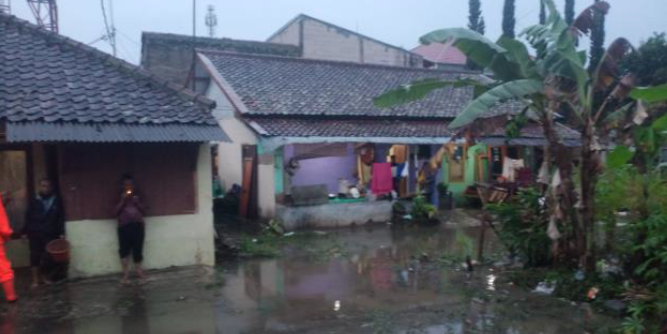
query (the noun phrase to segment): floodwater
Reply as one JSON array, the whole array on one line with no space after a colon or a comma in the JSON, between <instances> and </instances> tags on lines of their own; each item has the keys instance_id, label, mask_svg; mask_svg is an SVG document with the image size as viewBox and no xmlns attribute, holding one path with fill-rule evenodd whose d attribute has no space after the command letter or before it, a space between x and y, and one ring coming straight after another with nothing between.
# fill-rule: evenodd
<instances>
[{"instance_id":1,"label":"floodwater","mask_svg":"<svg viewBox=\"0 0 667 334\"><path fill-rule=\"evenodd\" d=\"M190 268L153 273L146 285L119 286L114 277L74 282L23 293L21 302L11 306L0 302L0 333L230 333L373 333L429 333L603 333L617 321L596 313L586 304L575 305L552 297L539 295L514 287L496 267L478 267L470 274L458 260L461 256L476 253L478 230L474 228L461 229L443 226L438 228L393 230L387 227L329 232L324 236L296 239L285 247L285 256L275 259L241 261L222 265L214 269ZM487 234L484 254L491 255L498 247L494 238Z\"/></svg>"}]
</instances>

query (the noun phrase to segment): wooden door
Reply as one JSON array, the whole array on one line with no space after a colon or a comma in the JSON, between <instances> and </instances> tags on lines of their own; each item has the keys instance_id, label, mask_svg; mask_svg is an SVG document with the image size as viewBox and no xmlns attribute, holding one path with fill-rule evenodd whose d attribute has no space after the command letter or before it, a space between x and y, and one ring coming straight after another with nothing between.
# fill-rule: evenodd
<instances>
[{"instance_id":1,"label":"wooden door","mask_svg":"<svg viewBox=\"0 0 667 334\"><path fill-rule=\"evenodd\" d=\"M257 218L258 214L257 210L258 206L257 177L257 145L244 145L242 148L242 162L243 166L242 171L243 175L242 176L241 193L239 206L239 215L242 217L253 218Z\"/></svg>"}]
</instances>

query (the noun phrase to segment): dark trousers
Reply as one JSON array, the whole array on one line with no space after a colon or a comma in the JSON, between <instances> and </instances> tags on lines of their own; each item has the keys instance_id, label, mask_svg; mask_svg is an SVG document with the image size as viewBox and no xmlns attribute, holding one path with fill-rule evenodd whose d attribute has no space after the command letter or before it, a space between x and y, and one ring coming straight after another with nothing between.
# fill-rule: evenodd
<instances>
[{"instance_id":1,"label":"dark trousers","mask_svg":"<svg viewBox=\"0 0 667 334\"><path fill-rule=\"evenodd\" d=\"M49 242L58 238L37 234L30 234L28 237L29 241L30 253L30 263L32 267L38 267L42 265L46 258L46 247Z\"/></svg>"},{"instance_id":2,"label":"dark trousers","mask_svg":"<svg viewBox=\"0 0 667 334\"><path fill-rule=\"evenodd\" d=\"M145 236L145 230L144 223L138 222L133 222L118 227L119 254L122 259L127 258L131 254L133 257L134 263L141 263L143 260L143 247Z\"/></svg>"}]
</instances>

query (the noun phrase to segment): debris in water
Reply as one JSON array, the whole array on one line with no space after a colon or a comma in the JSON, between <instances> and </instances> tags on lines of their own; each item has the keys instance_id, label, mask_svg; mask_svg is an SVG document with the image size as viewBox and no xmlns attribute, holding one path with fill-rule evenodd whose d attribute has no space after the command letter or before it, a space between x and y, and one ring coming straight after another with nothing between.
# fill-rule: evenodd
<instances>
[{"instance_id":1,"label":"debris in water","mask_svg":"<svg viewBox=\"0 0 667 334\"><path fill-rule=\"evenodd\" d=\"M577 270L574 275L574 278L578 281L583 281L585 278L585 273L581 270Z\"/></svg>"},{"instance_id":2,"label":"debris in water","mask_svg":"<svg viewBox=\"0 0 667 334\"><path fill-rule=\"evenodd\" d=\"M540 282L533 292L541 294L550 295L553 293L556 287L551 283L549 282Z\"/></svg>"},{"instance_id":3,"label":"debris in water","mask_svg":"<svg viewBox=\"0 0 667 334\"><path fill-rule=\"evenodd\" d=\"M285 237L290 237L295 235L295 232L288 232L283 235Z\"/></svg>"},{"instance_id":4,"label":"debris in water","mask_svg":"<svg viewBox=\"0 0 667 334\"><path fill-rule=\"evenodd\" d=\"M600 288L594 287L590 289L587 294L588 299L592 300L596 299L596 297L599 291L599 289Z\"/></svg>"}]
</instances>

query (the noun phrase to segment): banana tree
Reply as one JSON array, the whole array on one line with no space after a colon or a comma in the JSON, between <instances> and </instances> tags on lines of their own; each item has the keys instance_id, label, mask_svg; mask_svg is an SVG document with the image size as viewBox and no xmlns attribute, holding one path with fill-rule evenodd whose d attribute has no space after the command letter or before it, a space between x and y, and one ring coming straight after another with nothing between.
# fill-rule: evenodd
<instances>
[{"instance_id":1,"label":"banana tree","mask_svg":"<svg viewBox=\"0 0 667 334\"><path fill-rule=\"evenodd\" d=\"M634 85L632 74L621 75L618 64L620 60L633 50L629 42L623 38L614 41L595 70L591 72L586 69L587 53L577 50L578 39L589 34L594 24L595 13L606 14L611 6L603 0L585 9L575 20L571 26L567 25L557 10L552 0L542 0L549 11L549 16L545 24L528 28L521 34L528 43L502 37L495 43L472 31L464 29L447 29L435 31L422 37L421 43L442 43L454 40L454 45L476 63L494 74L496 80L488 84L475 83L476 98L449 124L453 128L460 128L487 114L496 104L511 100L522 101L541 124L548 143L548 149L563 181L564 194L551 208L553 213L564 212L560 217L569 228L563 246L588 270L595 270L594 205L593 197L596 183L596 176L600 168L600 140L608 138L612 131L626 128L633 120L637 122L643 117L632 117L642 110L641 104L629 97ZM375 104L384 107L412 101L423 97L431 91L448 85L461 86L468 82L446 82L433 79L420 81L403 87L379 97ZM575 186L571 152L564 146L555 129L555 115L563 115L567 124L581 133L581 148L577 157L580 192Z\"/></svg>"}]
</instances>

